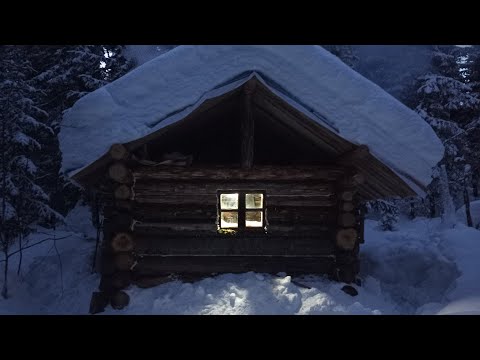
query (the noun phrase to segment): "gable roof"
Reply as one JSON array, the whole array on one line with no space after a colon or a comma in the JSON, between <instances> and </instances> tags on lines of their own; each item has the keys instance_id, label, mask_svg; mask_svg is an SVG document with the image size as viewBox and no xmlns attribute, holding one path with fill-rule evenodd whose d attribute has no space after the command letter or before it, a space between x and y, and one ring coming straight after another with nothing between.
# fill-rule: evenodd
<instances>
[{"instance_id":1,"label":"gable roof","mask_svg":"<svg viewBox=\"0 0 480 360\"><path fill-rule=\"evenodd\" d=\"M81 98L65 115L59 137L63 156L63 169L74 175L106 153L112 144L130 142L150 134L183 118L200 106L205 100L222 95L242 85L254 75L279 97L320 125L336 133L353 144L366 144L376 158L400 175L417 193L422 194L422 188L431 181L431 169L443 157L443 146L431 128L421 117L377 86L344 64L337 58L319 46L299 46L295 45L267 46L253 45L211 46L181 46L144 64L121 78Z\"/></svg>"}]
</instances>

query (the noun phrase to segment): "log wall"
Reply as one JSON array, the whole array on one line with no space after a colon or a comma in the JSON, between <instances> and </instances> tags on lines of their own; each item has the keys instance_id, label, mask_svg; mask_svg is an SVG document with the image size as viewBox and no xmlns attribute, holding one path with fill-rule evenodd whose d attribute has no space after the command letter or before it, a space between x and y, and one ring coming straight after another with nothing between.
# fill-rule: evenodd
<instances>
[{"instance_id":1,"label":"log wall","mask_svg":"<svg viewBox=\"0 0 480 360\"><path fill-rule=\"evenodd\" d=\"M100 288L117 308L122 308L122 301L128 303L128 296L121 290L142 279L176 273L204 274L248 271L302 273L326 273L341 281L352 282L358 272L358 246L362 239L362 224L356 201L356 185L363 179L351 176L343 168L281 168L267 167L247 169L196 168L133 166L117 148L118 159L113 163L107 173L108 180L104 187L108 194L104 205L104 244L102 254L102 279ZM229 233L218 233L217 190L265 190L265 198L267 231L260 230Z\"/></svg>"}]
</instances>

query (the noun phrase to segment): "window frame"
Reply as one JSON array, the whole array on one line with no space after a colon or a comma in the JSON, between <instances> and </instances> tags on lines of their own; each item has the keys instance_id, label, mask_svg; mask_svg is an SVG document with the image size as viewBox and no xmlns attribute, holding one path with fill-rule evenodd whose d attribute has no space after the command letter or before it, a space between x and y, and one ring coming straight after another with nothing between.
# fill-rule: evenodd
<instances>
[{"instance_id":1,"label":"window frame","mask_svg":"<svg viewBox=\"0 0 480 360\"><path fill-rule=\"evenodd\" d=\"M218 230L231 230L245 232L265 232L267 224L266 213L266 190L246 189L238 190L226 189L224 190L217 190L217 220ZM221 209L221 194L232 194L234 193L238 193L238 209ZM221 212L236 212L238 215L238 227L221 227ZM246 216L247 212L253 212L256 211L262 211L262 227L246 227ZM263 194L262 208L248 209L246 207L246 194Z\"/></svg>"}]
</instances>

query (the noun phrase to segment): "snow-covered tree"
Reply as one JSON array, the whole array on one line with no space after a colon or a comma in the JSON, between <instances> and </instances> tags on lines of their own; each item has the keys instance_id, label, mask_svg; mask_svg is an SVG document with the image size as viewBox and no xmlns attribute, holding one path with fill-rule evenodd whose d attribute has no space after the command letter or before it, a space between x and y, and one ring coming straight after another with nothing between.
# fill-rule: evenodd
<instances>
[{"instance_id":1,"label":"snow-covered tree","mask_svg":"<svg viewBox=\"0 0 480 360\"><path fill-rule=\"evenodd\" d=\"M440 168L439 182L440 186L441 201L442 207L442 223L449 228L453 227L456 221L455 218L455 208L450 192L449 182L447 173L445 165L441 165Z\"/></svg>"},{"instance_id":2,"label":"snow-covered tree","mask_svg":"<svg viewBox=\"0 0 480 360\"><path fill-rule=\"evenodd\" d=\"M77 202L79 194L78 188L63 174L59 174L61 166L61 157L58 140L58 136L64 111L71 107L79 98L116 79L131 69L133 63L124 57L124 46L118 45L63 45L46 46L39 45L35 46L28 46L28 55L34 71L32 82L42 93L40 100L42 107L48 114L47 122L54 133L44 133L38 138L44 149L39 155L39 168L42 178L42 184L45 190L50 196L52 206L63 214L67 213Z\"/></svg>"},{"instance_id":3,"label":"snow-covered tree","mask_svg":"<svg viewBox=\"0 0 480 360\"><path fill-rule=\"evenodd\" d=\"M31 75L31 65L24 49L13 46L0 46L0 203L0 249L4 254L4 284L1 295L6 298L7 294L8 253L11 246L16 240L20 241L32 230L32 226L38 223L51 223L59 220L63 217L49 206L49 196L39 184L39 176L38 155L42 150L42 146L36 136L41 132L53 133L52 129L44 123L48 113L36 105L39 93L30 81Z\"/></svg>"},{"instance_id":4,"label":"snow-covered tree","mask_svg":"<svg viewBox=\"0 0 480 360\"><path fill-rule=\"evenodd\" d=\"M399 209L395 199L386 200L381 199L379 200L367 202L366 206L368 211L376 213L379 217L379 227L384 231L392 231L396 230L396 225L398 221L399 217Z\"/></svg>"},{"instance_id":5,"label":"snow-covered tree","mask_svg":"<svg viewBox=\"0 0 480 360\"><path fill-rule=\"evenodd\" d=\"M470 134L473 121L478 118L480 111L480 94L475 92L469 78L469 71L465 71L465 54L464 50L454 46L433 46L431 67L427 73L418 77L415 85L406 99L407 104L417 111L432 127L444 144L445 153L440 165L444 165L449 179L448 185L455 202L459 205L466 200L465 193L471 185L472 161L471 152L472 140ZM446 191L442 188L443 182L437 175L437 180L431 183L428 190L428 202L430 203L432 216L436 215L435 209L439 208L443 209L444 201L438 197ZM440 167L436 173L442 174Z\"/></svg>"}]
</instances>

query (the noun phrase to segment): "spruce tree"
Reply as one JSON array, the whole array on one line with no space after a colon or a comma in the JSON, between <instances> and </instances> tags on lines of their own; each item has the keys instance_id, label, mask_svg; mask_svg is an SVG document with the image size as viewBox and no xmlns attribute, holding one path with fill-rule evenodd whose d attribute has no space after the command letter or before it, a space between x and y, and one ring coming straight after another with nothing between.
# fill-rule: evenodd
<instances>
[{"instance_id":1,"label":"spruce tree","mask_svg":"<svg viewBox=\"0 0 480 360\"><path fill-rule=\"evenodd\" d=\"M58 137L64 112L68 109L81 97L114 80L126 73L132 66L132 62L126 59L124 55L124 46L118 45L64 45L44 46L28 46L29 55L35 74L32 81L42 94L41 102L44 110L48 113L48 124L53 130L53 134L44 133L40 140L45 150L39 154L40 168L43 178L43 185L51 199L51 205L61 213L66 214L76 203L80 194L78 189L65 174L60 173L61 165L61 154L59 148Z\"/></svg>"},{"instance_id":2,"label":"spruce tree","mask_svg":"<svg viewBox=\"0 0 480 360\"><path fill-rule=\"evenodd\" d=\"M472 121L478 116L480 109L480 99L479 94L475 93L468 79L468 75L463 68L463 61L464 55L463 50L454 46L434 46L432 54L431 68L428 73L419 77L410 93L410 97L406 98L407 104L417 111L432 127L441 140L445 148L444 157L439 165L445 165L449 181L450 191L458 204L465 201L465 192L471 183L471 160L470 155L471 142L468 129ZM437 215L437 208L442 208L443 203L440 198L442 181L436 175L434 180L428 188L428 199L432 217ZM435 173L440 174L440 168Z\"/></svg>"},{"instance_id":3,"label":"spruce tree","mask_svg":"<svg viewBox=\"0 0 480 360\"><path fill-rule=\"evenodd\" d=\"M0 204L0 244L4 257L4 283L1 295L6 298L8 294L8 281L9 253L11 245L16 241L20 241L20 250L22 246L21 240L33 230L33 226L37 224L50 224L61 220L62 216L52 209L49 204L49 196L40 184L41 180L38 155L43 149L38 137L40 133L48 133L53 134L53 130L46 124L47 113L37 105L40 92L32 85L31 78L32 67L24 48L13 46L0 46Z\"/></svg>"}]
</instances>

